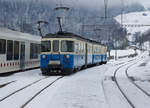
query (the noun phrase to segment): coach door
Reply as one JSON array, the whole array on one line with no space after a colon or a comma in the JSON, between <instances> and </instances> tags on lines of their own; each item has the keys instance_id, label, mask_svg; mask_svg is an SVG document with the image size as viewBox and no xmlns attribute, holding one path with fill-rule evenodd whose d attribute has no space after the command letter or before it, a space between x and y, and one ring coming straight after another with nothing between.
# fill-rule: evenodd
<instances>
[{"instance_id":1,"label":"coach door","mask_svg":"<svg viewBox=\"0 0 150 108\"><path fill-rule=\"evenodd\" d=\"M88 47L86 42L85 47L85 67L87 67L87 63L88 55Z\"/></svg>"},{"instance_id":2,"label":"coach door","mask_svg":"<svg viewBox=\"0 0 150 108\"><path fill-rule=\"evenodd\" d=\"M20 52L21 50L20 55L20 67L22 71L25 67L25 43L21 43L21 47Z\"/></svg>"}]
</instances>

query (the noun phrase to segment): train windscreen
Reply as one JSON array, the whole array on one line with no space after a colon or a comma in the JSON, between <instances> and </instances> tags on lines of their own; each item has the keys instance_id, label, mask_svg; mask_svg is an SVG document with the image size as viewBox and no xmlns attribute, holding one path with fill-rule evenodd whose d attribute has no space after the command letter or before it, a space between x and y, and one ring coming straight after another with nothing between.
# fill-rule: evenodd
<instances>
[{"instance_id":1,"label":"train windscreen","mask_svg":"<svg viewBox=\"0 0 150 108\"><path fill-rule=\"evenodd\" d=\"M53 52L59 52L59 40L53 40Z\"/></svg>"},{"instance_id":2,"label":"train windscreen","mask_svg":"<svg viewBox=\"0 0 150 108\"><path fill-rule=\"evenodd\" d=\"M61 42L61 51L64 52L74 52L74 42L73 41L63 40Z\"/></svg>"},{"instance_id":3,"label":"train windscreen","mask_svg":"<svg viewBox=\"0 0 150 108\"><path fill-rule=\"evenodd\" d=\"M50 52L51 50L51 41L42 41L41 44L41 52Z\"/></svg>"}]
</instances>

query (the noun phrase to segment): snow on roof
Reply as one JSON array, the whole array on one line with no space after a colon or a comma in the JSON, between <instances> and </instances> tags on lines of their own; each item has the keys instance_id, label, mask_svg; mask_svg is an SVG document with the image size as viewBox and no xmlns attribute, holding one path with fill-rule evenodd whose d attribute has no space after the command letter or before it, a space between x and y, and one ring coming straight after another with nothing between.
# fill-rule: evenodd
<instances>
[{"instance_id":1,"label":"snow on roof","mask_svg":"<svg viewBox=\"0 0 150 108\"><path fill-rule=\"evenodd\" d=\"M16 39L17 41L17 39L20 40L18 39L25 40L38 41L42 40L41 39L41 37L40 36L32 35L27 33L23 33L16 31L15 31L8 29L4 28L0 28L0 37L4 37Z\"/></svg>"}]
</instances>

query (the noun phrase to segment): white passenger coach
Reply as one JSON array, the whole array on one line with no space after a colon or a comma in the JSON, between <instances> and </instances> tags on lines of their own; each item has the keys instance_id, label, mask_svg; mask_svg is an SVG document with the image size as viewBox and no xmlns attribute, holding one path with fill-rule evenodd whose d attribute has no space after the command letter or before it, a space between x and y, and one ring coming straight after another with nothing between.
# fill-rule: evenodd
<instances>
[{"instance_id":1,"label":"white passenger coach","mask_svg":"<svg viewBox=\"0 0 150 108\"><path fill-rule=\"evenodd\" d=\"M40 66L40 49L41 37L39 36L35 36L30 34L18 32L12 30L1 28L0 29L0 73L12 72L29 69L35 68Z\"/></svg>"}]
</instances>

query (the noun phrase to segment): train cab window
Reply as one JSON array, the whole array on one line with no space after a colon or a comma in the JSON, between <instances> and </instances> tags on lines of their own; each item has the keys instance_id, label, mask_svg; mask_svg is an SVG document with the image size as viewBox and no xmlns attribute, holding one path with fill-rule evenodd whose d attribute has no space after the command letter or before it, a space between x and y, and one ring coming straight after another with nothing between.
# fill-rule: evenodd
<instances>
[{"instance_id":1,"label":"train cab window","mask_svg":"<svg viewBox=\"0 0 150 108\"><path fill-rule=\"evenodd\" d=\"M19 58L19 42L18 41L14 41L14 60L18 60Z\"/></svg>"},{"instance_id":2,"label":"train cab window","mask_svg":"<svg viewBox=\"0 0 150 108\"><path fill-rule=\"evenodd\" d=\"M2 39L0 39L0 54L5 54L6 52L6 40Z\"/></svg>"},{"instance_id":3,"label":"train cab window","mask_svg":"<svg viewBox=\"0 0 150 108\"><path fill-rule=\"evenodd\" d=\"M41 44L41 52L50 52L51 50L51 41L42 41Z\"/></svg>"},{"instance_id":4,"label":"train cab window","mask_svg":"<svg viewBox=\"0 0 150 108\"><path fill-rule=\"evenodd\" d=\"M53 43L53 52L59 52L59 40L54 40Z\"/></svg>"},{"instance_id":5,"label":"train cab window","mask_svg":"<svg viewBox=\"0 0 150 108\"><path fill-rule=\"evenodd\" d=\"M7 60L13 60L13 41L9 40L7 42Z\"/></svg>"},{"instance_id":6,"label":"train cab window","mask_svg":"<svg viewBox=\"0 0 150 108\"><path fill-rule=\"evenodd\" d=\"M61 51L64 52L74 52L74 42L72 41L62 40L61 43Z\"/></svg>"}]
</instances>

